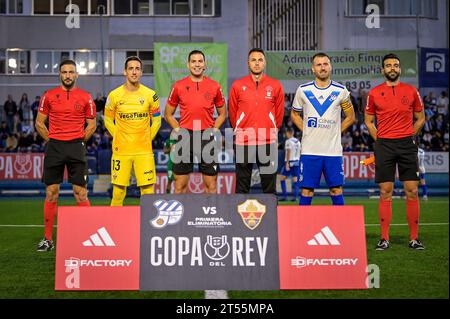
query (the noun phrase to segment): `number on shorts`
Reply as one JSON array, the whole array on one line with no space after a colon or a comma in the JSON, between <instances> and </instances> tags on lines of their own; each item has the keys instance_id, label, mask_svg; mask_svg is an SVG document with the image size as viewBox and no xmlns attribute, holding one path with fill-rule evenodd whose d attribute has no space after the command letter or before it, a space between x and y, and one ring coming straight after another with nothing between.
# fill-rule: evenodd
<instances>
[{"instance_id":1,"label":"number on shorts","mask_svg":"<svg viewBox=\"0 0 450 319\"><path fill-rule=\"evenodd\" d=\"M120 169L120 160L114 160L112 161L113 163L113 168L115 171L119 171Z\"/></svg>"}]
</instances>

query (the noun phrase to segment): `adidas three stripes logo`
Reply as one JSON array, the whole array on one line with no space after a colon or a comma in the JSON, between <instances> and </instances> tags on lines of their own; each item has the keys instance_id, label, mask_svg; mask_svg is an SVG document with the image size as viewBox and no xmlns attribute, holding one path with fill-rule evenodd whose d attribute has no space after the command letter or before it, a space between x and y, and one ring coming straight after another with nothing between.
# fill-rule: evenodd
<instances>
[{"instance_id":1,"label":"adidas three stripes logo","mask_svg":"<svg viewBox=\"0 0 450 319\"><path fill-rule=\"evenodd\" d=\"M116 246L116 245L110 236L105 227L103 227L96 230L98 231L89 237L91 238L83 242L83 246L107 246L112 247Z\"/></svg>"},{"instance_id":2,"label":"adidas three stripes logo","mask_svg":"<svg viewBox=\"0 0 450 319\"><path fill-rule=\"evenodd\" d=\"M340 245L340 243L331 230L328 226L326 226L320 230L322 231L313 236L315 237L307 242L307 244L311 246L321 245L322 246L334 245L335 246Z\"/></svg>"}]
</instances>

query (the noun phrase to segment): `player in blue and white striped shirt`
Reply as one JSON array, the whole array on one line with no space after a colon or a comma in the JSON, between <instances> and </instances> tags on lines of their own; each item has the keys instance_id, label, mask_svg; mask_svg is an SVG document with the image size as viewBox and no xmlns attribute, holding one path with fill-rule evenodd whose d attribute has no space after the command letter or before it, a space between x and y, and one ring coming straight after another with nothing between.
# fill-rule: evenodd
<instances>
[{"instance_id":1,"label":"player in blue and white striped shirt","mask_svg":"<svg viewBox=\"0 0 450 319\"><path fill-rule=\"evenodd\" d=\"M300 184L301 190L300 205L311 205L314 189L319 187L322 172L329 188L333 205L344 205L344 201L342 187L344 183L343 161L342 156L341 133L354 123L355 115L349 92L344 86L331 80L331 74L332 68L329 56L324 53L316 53L312 59L312 70L315 75L315 80L300 86L297 90L292 106L291 117L294 124L303 132L302 139L302 155L300 161ZM345 113L345 119L341 121L341 111ZM303 117L299 113L303 111Z\"/></svg>"}]
</instances>

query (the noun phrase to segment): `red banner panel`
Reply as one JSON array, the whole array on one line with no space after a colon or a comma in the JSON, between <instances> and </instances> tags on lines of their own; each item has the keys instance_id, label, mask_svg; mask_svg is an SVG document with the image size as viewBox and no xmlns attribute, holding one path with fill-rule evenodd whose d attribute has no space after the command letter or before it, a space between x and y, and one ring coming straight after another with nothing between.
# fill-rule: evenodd
<instances>
[{"instance_id":1,"label":"red banner panel","mask_svg":"<svg viewBox=\"0 0 450 319\"><path fill-rule=\"evenodd\" d=\"M278 206L278 231L279 237L280 289L367 289L366 281L367 275L366 269L367 265L364 215L363 206Z\"/></svg>"},{"instance_id":2,"label":"red banner panel","mask_svg":"<svg viewBox=\"0 0 450 319\"><path fill-rule=\"evenodd\" d=\"M140 262L139 258L140 240L140 206L117 207L97 206L95 207L58 207L58 228L56 246L56 259L55 290L139 290L139 268Z\"/></svg>"},{"instance_id":3,"label":"red banner panel","mask_svg":"<svg viewBox=\"0 0 450 319\"><path fill-rule=\"evenodd\" d=\"M43 163L44 153L0 153L0 180L18 180L41 179L42 175L43 167Z\"/></svg>"},{"instance_id":4,"label":"red banner panel","mask_svg":"<svg viewBox=\"0 0 450 319\"><path fill-rule=\"evenodd\" d=\"M351 180L358 179L374 179L375 173L375 166L374 164L366 166L361 164L360 161L365 160L363 159L369 158L372 153L364 152L351 152L349 153L344 153L343 158L344 173L345 179Z\"/></svg>"}]
</instances>

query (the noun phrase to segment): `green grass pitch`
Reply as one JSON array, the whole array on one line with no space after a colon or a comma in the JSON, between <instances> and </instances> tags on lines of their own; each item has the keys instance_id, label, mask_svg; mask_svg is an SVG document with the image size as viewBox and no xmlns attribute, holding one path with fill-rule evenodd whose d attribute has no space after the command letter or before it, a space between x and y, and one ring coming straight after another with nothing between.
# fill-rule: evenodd
<instances>
[{"instance_id":1,"label":"green grass pitch","mask_svg":"<svg viewBox=\"0 0 450 319\"><path fill-rule=\"evenodd\" d=\"M364 205L365 213L368 264L376 264L380 270L380 288L373 288L366 290L319 290L269 291L228 291L229 298L250 299L254 298L269 299L273 298L292 299L322 299L349 298L364 299L379 298L386 299L397 298L404 299L449 298L449 228L448 224L449 218L448 197L432 198L428 202L421 201L421 224L419 234L426 247L425 251L414 251L408 248L408 228L406 224L405 201L401 199L394 199L392 224L404 224L391 226L391 249L381 252L375 251L374 247L379 238L379 227L372 225L378 223L377 210L378 200L374 199L346 197L346 205ZM0 293L1 299L20 298L97 298L101 299L112 298L200 299L205 297L203 291L152 292L126 291L60 292L54 290L55 255L54 251L48 253L36 252L36 245L43 235L43 199L13 198L2 198L0 202ZM92 205L109 205L109 198L91 198ZM73 205L75 201L71 198L59 200L59 205ZM329 204L329 198L316 198L312 204ZM139 205L139 199L127 199L125 205Z\"/></svg>"}]
</instances>

